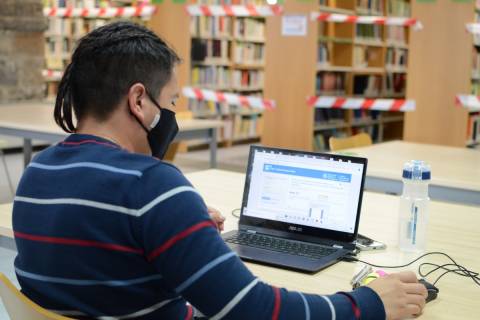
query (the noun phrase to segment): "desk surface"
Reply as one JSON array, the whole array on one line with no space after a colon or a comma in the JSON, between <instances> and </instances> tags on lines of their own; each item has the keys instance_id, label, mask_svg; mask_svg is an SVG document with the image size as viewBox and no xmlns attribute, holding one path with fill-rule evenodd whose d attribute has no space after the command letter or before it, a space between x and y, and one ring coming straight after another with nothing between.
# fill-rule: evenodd
<instances>
[{"instance_id":1,"label":"desk surface","mask_svg":"<svg viewBox=\"0 0 480 320\"><path fill-rule=\"evenodd\" d=\"M461 264L470 269L480 272L480 233L477 228L480 224L480 208L431 201L428 243L428 251L443 251L449 254ZM400 253L397 248L397 223L398 197L367 192L364 195L364 201L360 226L360 232L386 243L388 247L386 251L362 253L360 258L372 263L383 264L402 264L412 260L418 255ZM252 272L268 283L294 290L299 290L312 293L331 293L341 290L350 290L349 282L354 273L360 268L358 264L341 262L314 275L310 275L253 264L247 263ZM480 287L474 285L472 281L456 275L446 275L438 284L440 291L439 298L428 304L421 319L478 319L477 305L480 300ZM231 215L232 209L240 208L245 176L241 174L216 170L209 170L185 175L204 197L206 203L219 209L227 216L226 231L236 228L238 220ZM446 259L437 257L424 260L430 262L447 263ZM406 269L417 271L417 266Z\"/></svg>"},{"instance_id":2,"label":"desk surface","mask_svg":"<svg viewBox=\"0 0 480 320\"><path fill-rule=\"evenodd\" d=\"M431 165L432 173L432 184L456 188L480 191L480 151L471 149L413 143L401 141L395 141L383 143L375 144L371 146L344 150L345 153L351 153L368 158L368 163L367 176L371 176L396 180L400 180L403 164L409 160L425 160Z\"/></svg>"},{"instance_id":3,"label":"desk surface","mask_svg":"<svg viewBox=\"0 0 480 320\"><path fill-rule=\"evenodd\" d=\"M451 255L457 262L474 271L480 271L480 233L477 228L480 224L480 208L431 201L428 233L428 251L443 251ZM397 250L397 223L398 197L374 193L365 192L360 227L360 232L387 244L387 251L361 253L360 258L375 264L403 264L414 259L418 255L401 253ZM298 290L311 293L327 294L342 290L350 290L349 282L354 273L360 268L359 264L340 262L314 275L304 274L250 263L246 264L252 272L266 282L293 290ZM440 291L439 297L434 301L429 303L420 319L478 319L477 305L480 300L480 288L474 285L472 281L456 275L446 275L438 284ZM206 202L222 211L227 218L225 227L227 231L236 228L238 220L231 215L232 210L240 207L245 176L241 174L217 170L208 170L186 175L203 196ZM11 204L0 205L0 234L11 237ZM446 258L432 257L423 261L438 263L447 263ZM416 265L405 269L417 271Z\"/></svg>"},{"instance_id":4,"label":"desk surface","mask_svg":"<svg viewBox=\"0 0 480 320\"><path fill-rule=\"evenodd\" d=\"M28 103L20 103L5 105L0 105L0 127L19 130L33 131L58 135L63 136L69 135L56 125L53 118L53 105L40 102L35 103L31 102ZM199 119L186 120L178 119L179 131L189 131L222 127L223 125L222 121L212 120L197 120Z\"/></svg>"},{"instance_id":5,"label":"desk surface","mask_svg":"<svg viewBox=\"0 0 480 320\"><path fill-rule=\"evenodd\" d=\"M4 236L10 238L14 237L13 236L12 223L11 215L13 206L11 202L6 204L0 204L0 236Z\"/></svg>"}]
</instances>

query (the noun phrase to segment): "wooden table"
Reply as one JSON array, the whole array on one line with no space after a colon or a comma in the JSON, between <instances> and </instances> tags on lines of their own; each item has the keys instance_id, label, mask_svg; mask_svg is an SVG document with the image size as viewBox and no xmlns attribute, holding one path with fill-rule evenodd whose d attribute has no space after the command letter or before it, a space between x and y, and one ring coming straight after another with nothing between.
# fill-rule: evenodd
<instances>
[{"instance_id":1,"label":"wooden table","mask_svg":"<svg viewBox=\"0 0 480 320\"><path fill-rule=\"evenodd\" d=\"M469 206L431 201L427 251L442 251L451 255L457 262L474 271L480 271L480 233L477 228L480 224L480 208ZM362 253L359 258L373 263L386 265L403 264L414 259L418 255L402 253L397 249L397 214L399 198L395 196L376 193L365 192L360 225L360 232L386 243L388 248L383 251ZM352 277L360 268L362 264L340 262L316 274L312 275L249 263L246 264L251 271L265 282L278 286L310 293L327 294L342 290L351 290L349 283ZM456 275L446 275L438 284L440 291L438 298L434 301L429 303L420 319L451 320L478 319L477 305L480 300L480 288L474 285L472 281ZM245 176L242 174L218 170L207 170L186 175L203 196L206 202L222 211L227 218L225 226L227 232L237 227L238 219L231 215L232 209L240 208ZM10 219L0 219L0 233L11 227ZM3 204L0 208L0 215L11 216L11 206ZM423 262L447 263L448 261L440 257L430 257ZM416 265L403 269L417 271Z\"/></svg>"},{"instance_id":2,"label":"wooden table","mask_svg":"<svg viewBox=\"0 0 480 320\"><path fill-rule=\"evenodd\" d=\"M367 178L365 188L369 190L397 194L402 194L402 182L401 177L404 162L411 160L423 160L431 164L432 178L429 192L432 199L436 200L456 202L466 204L480 205L480 151L464 148L460 148L397 141L381 143L366 147L350 149L339 152L368 158Z\"/></svg>"},{"instance_id":3,"label":"wooden table","mask_svg":"<svg viewBox=\"0 0 480 320\"><path fill-rule=\"evenodd\" d=\"M430 209L430 222L428 230L428 251L444 251L466 267L480 272L480 208L455 204L432 201ZM412 260L418 255L401 253L397 247L397 213L399 200L397 196L375 193L365 192L360 227L360 232L386 243L387 250L378 252L362 253L360 258L372 263L383 264L402 264ZM322 294L351 289L349 283L355 272L360 269L360 264L341 262L314 275L309 275L250 263L246 264L252 272L266 282L289 289ZM437 284L440 290L439 297L434 301L429 303L420 319L457 319L478 319L477 305L480 300L480 287L474 285L472 281L456 275L447 275ZM236 228L238 220L231 215L232 210L241 206L245 175L241 174L217 170L209 170L185 175L203 195L206 203L219 209L227 216L226 231ZM434 257L423 260L425 262L448 263L444 258ZM416 271L416 266L404 269Z\"/></svg>"},{"instance_id":4,"label":"wooden table","mask_svg":"<svg viewBox=\"0 0 480 320\"><path fill-rule=\"evenodd\" d=\"M24 138L24 144L23 148L25 166L30 162L32 151L32 140L36 139L54 143L58 142L64 139L68 134L61 130L55 123L53 117L53 107L49 104L40 102L36 103L28 102L30 103L18 103L13 105L3 106L0 105L0 134ZM222 121L210 120L197 120L199 119L186 120L178 119L179 131L174 141L197 139L208 139L210 150L210 166L215 169L217 162L217 129L223 126Z\"/></svg>"}]
</instances>

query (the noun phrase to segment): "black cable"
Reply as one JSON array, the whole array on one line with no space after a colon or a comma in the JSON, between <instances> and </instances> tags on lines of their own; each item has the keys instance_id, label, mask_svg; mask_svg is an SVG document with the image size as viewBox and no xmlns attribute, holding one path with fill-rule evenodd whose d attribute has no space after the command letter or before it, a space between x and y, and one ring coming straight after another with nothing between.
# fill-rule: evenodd
<instances>
[{"instance_id":1,"label":"black cable","mask_svg":"<svg viewBox=\"0 0 480 320\"><path fill-rule=\"evenodd\" d=\"M377 265L358 259L354 259L354 261L356 261L364 263L373 267L380 268L389 268L393 269L397 268L401 268L409 266L414 263L426 256L436 254L446 255L446 254L439 252L428 252L418 257L412 261L408 263L403 265L393 266L387 266Z\"/></svg>"},{"instance_id":2,"label":"black cable","mask_svg":"<svg viewBox=\"0 0 480 320\"><path fill-rule=\"evenodd\" d=\"M442 252L429 252L420 256L408 263L403 265L391 266L378 265L367 262L354 257L349 257L342 259L345 261L355 261L363 263L373 267L380 268L390 269L407 267L421 259L427 256L432 255L441 255L447 257L452 263L441 265L436 264L432 263L423 263L419 265L418 270L419 275L424 278L437 271L442 270L446 271L436 278L436 280L431 284L435 285L441 278L450 273L454 273L461 276L470 278L474 283L480 286L480 282L479 273L470 270L460 265L451 257L447 254ZM423 266L432 266L435 268L426 273L421 272ZM450 265L457 269L449 269Z\"/></svg>"},{"instance_id":3,"label":"black cable","mask_svg":"<svg viewBox=\"0 0 480 320\"><path fill-rule=\"evenodd\" d=\"M433 282L433 286L444 276L450 273L454 273L459 276L471 278L476 284L480 286L480 278L478 277L478 273L467 269L465 267L455 264L450 264L438 265L431 263L422 263L419 267L419 272L420 276L424 278L437 271L442 270L446 270ZM435 267L435 268L424 274L422 273L421 268L427 265ZM458 268L454 269L447 268L451 266Z\"/></svg>"},{"instance_id":4,"label":"black cable","mask_svg":"<svg viewBox=\"0 0 480 320\"><path fill-rule=\"evenodd\" d=\"M232 216L238 218L240 218L240 213L238 213L238 215L237 216L236 212L239 212L242 210L239 208L235 208L237 209L233 209L231 212Z\"/></svg>"}]
</instances>

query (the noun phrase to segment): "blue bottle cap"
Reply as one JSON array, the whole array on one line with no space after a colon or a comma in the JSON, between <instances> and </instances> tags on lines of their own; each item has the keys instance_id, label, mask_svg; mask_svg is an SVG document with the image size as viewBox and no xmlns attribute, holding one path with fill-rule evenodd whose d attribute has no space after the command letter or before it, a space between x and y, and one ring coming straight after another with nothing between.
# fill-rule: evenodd
<instances>
[{"instance_id":1,"label":"blue bottle cap","mask_svg":"<svg viewBox=\"0 0 480 320\"><path fill-rule=\"evenodd\" d=\"M430 180L431 178L431 170L430 165L429 165L424 161L416 160L407 161L404 165L402 177L405 179L414 180Z\"/></svg>"}]
</instances>

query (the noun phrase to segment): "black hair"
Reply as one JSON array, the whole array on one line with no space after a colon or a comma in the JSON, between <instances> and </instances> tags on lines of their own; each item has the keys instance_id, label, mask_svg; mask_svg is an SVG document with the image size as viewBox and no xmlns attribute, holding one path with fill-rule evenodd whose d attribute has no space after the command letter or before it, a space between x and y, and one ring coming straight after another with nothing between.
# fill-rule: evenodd
<instances>
[{"instance_id":1,"label":"black hair","mask_svg":"<svg viewBox=\"0 0 480 320\"><path fill-rule=\"evenodd\" d=\"M87 114L100 121L106 120L116 108L131 86L136 83L142 83L151 95L158 96L161 90L171 77L173 68L180 60L177 54L157 35L143 26L130 22L123 21L109 24L96 29L84 36L79 42L73 53L71 62L67 67L60 82L55 104L54 117L57 124L66 132L75 132L76 128L74 123L73 116L79 121Z\"/></svg>"}]
</instances>

